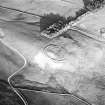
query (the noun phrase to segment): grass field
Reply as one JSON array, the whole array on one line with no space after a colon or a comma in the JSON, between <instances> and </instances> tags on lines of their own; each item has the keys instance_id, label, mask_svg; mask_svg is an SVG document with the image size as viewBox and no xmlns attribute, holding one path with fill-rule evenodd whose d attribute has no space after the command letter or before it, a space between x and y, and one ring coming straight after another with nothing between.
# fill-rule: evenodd
<instances>
[{"instance_id":1,"label":"grass field","mask_svg":"<svg viewBox=\"0 0 105 105\"><path fill-rule=\"evenodd\" d=\"M0 79L2 79L7 80L9 76L15 72L20 68L23 66L24 62L23 58L20 58L22 57L15 52L10 49L2 43L0 41Z\"/></svg>"},{"instance_id":2,"label":"grass field","mask_svg":"<svg viewBox=\"0 0 105 105\"><path fill-rule=\"evenodd\" d=\"M17 0L19 1L15 0L10 0L4 1L0 0L1 5L8 7L9 7L21 10L27 11L33 13L40 14L38 15L43 15L44 13L48 13L52 12L54 13L58 13L64 16L64 15L66 16L70 16L68 15L72 16L75 15L75 11L76 11L83 7L84 5L82 0L74 0L76 1L72 0Z\"/></svg>"},{"instance_id":3,"label":"grass field","mask_svg":"<svg viewBox=\"0 0 105 105\"><path fill-rule=\"evenodd\" d=\"M49 79L51 72L56 79L59 84L65 88L70 92L72 92L83 97L95 105L105 105L105 76L104 78L105 70L104 72L105 64L105 54L104 56L105 50L105 45L102 43L92 39L80 33L72 31L69 31L65 34L72 36L72 38L76 40L74 41L66 37L67 38L59 37L58 37L52 40L46 38L41 36L40 33L40 27L34 23L34 25L27 23L27 19L23 21L25 22L19 21L10 21L16 16L10 17L13 15L11 15L5 20L9 20L8 21L2 20L3 18L0 20L0 28L3 30L4 34L4 38L0 39L2 40L2 44L0 41L0 78L5 79L6 79L13 73L19 69L24 63L23 59L16 53L5 46L4 43L20 52L26 59L30 64L23 68L20 74L24 76L25 80L27 81L27 80L31 82L31 86L36 84L32 83L36 81L44 83L47 82L51 83ZM57 68L51 69L52 66L50 60L42 58L46 56L44 56L39 54L39 59L36 59L36 62L33 61L35 61L34 57L38 55L39 50L41 53L41 48L50 43L51 44L56 44L61 45L63 42L68 53L66 57L68 59L66 63L60 68L56 69ZM40 4L37 0L37 6L39 6L43 1ZM40 63L36 67L34 63ZM87 18L83 23L84 23L89 20ZM45 64L45 66L41 66L40 64ZM90 18L90 23L92 23L92 20ZM45 96L51 100L49 96ZM54 86L54 83L49 85ZM6 18L7 14L3 16ZM46 67L44 69L40 68L42 67ZM53 98L56 100L57 96ZM19 4L17 4L21 6L17 8L19 8L22 6ZM45 60L49 60L47 61L45 63ZM39 72L41 70L44 72ZM11 3L10 1L10 5L11 7ZM44 10L43 8L42 14ZM36 10L37 12L40 10ZM56 64L58 64L57 61ZM40 76L40 81L39 79Z\"/></svg>"},{"instance_id":4,"label":"grass field","mask_svg":"<svg viewBox=\"0 0 105 105\"><path fill-rule=\"evenodd\" d=\"M82 18L81 16L79 21L77 21L77 25L75 22L75 26L81 29L82 30L88 32L86 33L90 33L90 37L92 37L100 41L105 42L105 40L104 31L103 32L102 34L101 32L102 28L103 30L105 29L105 17L104 19L105 15L105 5L104 7L98 10L92 11L94 12L89 12L88 14L83 16Z\"/></svg>"}]
</instances>

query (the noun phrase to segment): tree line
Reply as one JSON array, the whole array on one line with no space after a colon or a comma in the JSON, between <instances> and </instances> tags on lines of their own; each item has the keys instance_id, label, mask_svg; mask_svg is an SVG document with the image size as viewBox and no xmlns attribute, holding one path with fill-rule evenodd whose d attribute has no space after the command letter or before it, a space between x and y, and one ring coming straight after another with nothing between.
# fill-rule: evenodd
<instances>
[{"instance_id":1,"label":"tree line","mask_svg":"<svg viewBox=\"0 0 105 105\"><path fill-rule=\"evenodd\" d=\"M105 0L83 0L84 4L84 7L76 12L76 15L74 17L72 16L65 17L58 14L51 13L47 14L44 14L43 17L40 18L40 29L41 31L46 30L50 32L51 33L53 33L60 30L61 28L65 27L65 25L72 21L76 20L78 17L89 11L99 8L104 4Z\"/></svg>"}]
</instances>

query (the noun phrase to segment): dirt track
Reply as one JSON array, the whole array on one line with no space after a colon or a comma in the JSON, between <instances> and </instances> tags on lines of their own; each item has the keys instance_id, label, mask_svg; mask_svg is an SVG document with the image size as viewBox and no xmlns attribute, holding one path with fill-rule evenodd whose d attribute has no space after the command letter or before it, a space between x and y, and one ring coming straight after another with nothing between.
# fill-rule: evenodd
<instances>
[{"instance_id":1,"label":"dirt track","mask_svg":"<svg viewBox=\"0 0 105 105\"><path fill-rule=\"evenodd\" d=\"M23 66L24 62L23 58L19 57L21 56L19 55L15 52L10 49L2 43L0 41L0 79L5 79L6 81L8 77L15 72L22 66Z\"/></svg>"}]
</instances>

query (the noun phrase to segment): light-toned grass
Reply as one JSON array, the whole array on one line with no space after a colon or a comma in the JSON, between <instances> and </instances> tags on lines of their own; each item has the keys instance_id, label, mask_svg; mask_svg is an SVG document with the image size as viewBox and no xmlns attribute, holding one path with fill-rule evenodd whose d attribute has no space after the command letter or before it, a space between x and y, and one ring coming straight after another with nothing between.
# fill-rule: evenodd
<instances>
[{"instance_id":1,"label":"light-toned grass","mask_svg":"<svg viewBox=\"0 0 105 105\"><path fill-rule=\"evenodd\" d=\"M82 0L74 0L76 1L72 0L67 1L65 0L9 0L5 2L3 2L2 0L1 5L17 9L27 11L29 12L38 14L43 15L44 13L48 13L52 12L54 13L58 13L64 16L71 16L75 15L75 11L76 11L82 8L84 5Z\"/></svg>"}]
</instances>

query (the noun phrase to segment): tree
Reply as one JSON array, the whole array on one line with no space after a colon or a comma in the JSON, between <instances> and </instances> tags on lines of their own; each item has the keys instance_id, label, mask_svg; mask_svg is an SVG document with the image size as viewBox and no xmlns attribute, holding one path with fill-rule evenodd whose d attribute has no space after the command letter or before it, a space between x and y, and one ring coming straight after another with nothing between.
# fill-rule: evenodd
<instances>
[{"instance_id":1,"label":"tree","mask_svg":"<svg viewBox=\"0 0 105 105\"><path fill-rule=\"evenodd\" d=\"M104 4L105 0L83 0L84 4L84 7L88 9L89 11L92 10L99 8Z\"/></svg>"},{"instance_id":2,"label":"tree","mask_svg":"<svg viewBox=\"0 0 105 105\"><path fill-rule=\"evenodd\" d=\"M61 16L58 14L54 14L52 13L48 14L44 14L44 16L40 18L40 31L42 32L43 31L47 33L48 34L54 33L57 32L64 27L65 27L65 25L72 21L76 20L78 17L82 15L88 11L86 8L82 8L84 9L80 9L80 10L76 12L76 16L75 17L71 16L69 16L66 18L62 16Z\"/></svg>"},{"instance_id":3,"label":"tree","mask_svg":"<svg viewBox=\"0 0 105 105\"><path fill-rule=\"evenodd\" d=\"M45 15L41 18L40 19L40 30L42 31L46 29L50 26L54 24L55 23L59 23L57 22L62 21L64 25L65 23L66 25L66 18L62 16L58 15L60 14L55 14L52 13L48 14L43 14Z\"/></svg>"},{"instance_id":4,"label":"tree","mask_svg":"<svg viewBox=\"0 0 105 105\"><path fill-rule=\"evenodd\" d=\"M76 18L82 15L88 11L86 8L82 8L84 9L80 9L80 10L76 12Z\"/></svg>"},{"instance_id":5,"label":"tree","mask_svg":"<svg viewBox=\"0 0 105 105\"><path fill-rule=\"evenodd\" d=\"M76 17L69 16L68 18L67 16L67 23L71 22L72 21L76 20Z\"/></svg>"}]
</instances>

